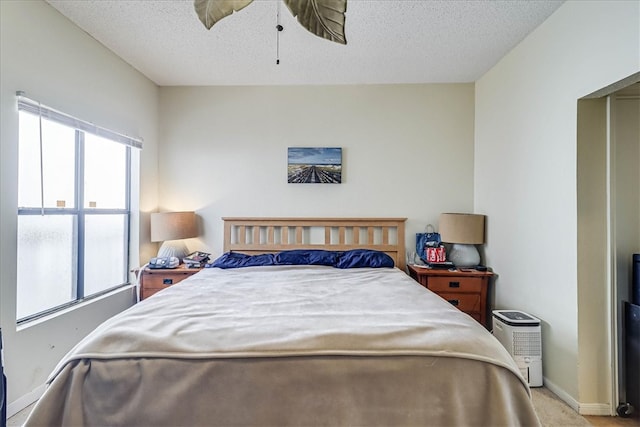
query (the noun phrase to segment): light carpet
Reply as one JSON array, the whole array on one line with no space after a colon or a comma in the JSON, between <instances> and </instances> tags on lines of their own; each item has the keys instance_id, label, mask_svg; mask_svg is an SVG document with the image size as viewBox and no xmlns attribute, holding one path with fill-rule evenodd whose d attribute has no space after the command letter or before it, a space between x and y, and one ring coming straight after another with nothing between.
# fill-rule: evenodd
<instances>
[{"instance_id":1,"label":"light carpet","mask_svg":"<svg viewBox=\"0 0 640 427\"><path fill-rule=\"evenodd\" d=\"M543 426L548 427L555 427L592 426L588 421L546 388L543 387L531 388L532 394L532 398L536 412Z\"/></svg>"}]
</instances>

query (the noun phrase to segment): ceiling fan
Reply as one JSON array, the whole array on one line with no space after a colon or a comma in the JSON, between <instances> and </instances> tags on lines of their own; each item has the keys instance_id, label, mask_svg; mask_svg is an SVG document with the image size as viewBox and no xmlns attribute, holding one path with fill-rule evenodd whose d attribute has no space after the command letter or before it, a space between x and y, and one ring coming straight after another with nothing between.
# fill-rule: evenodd
<instances>
[{"instance_id":1,"label":"ceiling fan","mask_svg":"<svg viewBox=\"0 0 640 427\"><path fill-rule=\"evenodd\" d=\"M346 6L347 0L283 0L290 11L302 26L312 33L322 38L342 44L347 44L344 30ZM209 29L217 22L223 18L249 5L254 0L194 0L195 10L201 22ZM282 26L277 25L277 30L282 32Z\"/></svg>"}]
</instances>

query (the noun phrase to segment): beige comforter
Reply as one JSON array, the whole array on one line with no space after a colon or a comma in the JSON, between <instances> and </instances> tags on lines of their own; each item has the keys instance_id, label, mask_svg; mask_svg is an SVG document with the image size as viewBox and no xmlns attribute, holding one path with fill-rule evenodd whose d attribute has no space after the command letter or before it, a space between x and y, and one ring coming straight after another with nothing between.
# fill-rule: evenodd
<instances>
[{"instance_id":1,"label":"beige comforter","mask_svg":"<svg viewBox=\"0 0 640 427\"><path fill-rule=\"evenodd\" d=\"M304 266L284 267L269 266L229 270L207 269L157 294L104 323L75 347L53 371L48 389L33 411L26 425L421 425L538 425L526 384L508 353L482 326L396 269L340 269Z\"/></svg>"}]
</instances>

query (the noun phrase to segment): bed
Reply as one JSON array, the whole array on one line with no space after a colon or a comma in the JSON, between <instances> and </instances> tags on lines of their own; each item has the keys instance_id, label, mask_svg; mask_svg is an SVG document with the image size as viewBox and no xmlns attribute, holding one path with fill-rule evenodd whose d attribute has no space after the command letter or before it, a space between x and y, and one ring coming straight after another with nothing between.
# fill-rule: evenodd
<instances>
[{"instance_id":1,"label":"bed","mask_svg":"<svg viewBox=\"0 0 640 427\"><path fill-rule=\"evenodd\" d=\"M404 272L404 219L365 219L225 218L225 259L253 261L262 257L270 262L235 268L223 263L203 270L106 321L67 354L49 377L48 388L33 410L25 425L70 425L311 426L367 426L458 425L497 426L539 425L528 387L507 351L478 323L417 283ZM291 262L290 254L313 254L313 262ZM371 260L391 259L395 267L373 265Z\"/></svg>"}]
</instances>

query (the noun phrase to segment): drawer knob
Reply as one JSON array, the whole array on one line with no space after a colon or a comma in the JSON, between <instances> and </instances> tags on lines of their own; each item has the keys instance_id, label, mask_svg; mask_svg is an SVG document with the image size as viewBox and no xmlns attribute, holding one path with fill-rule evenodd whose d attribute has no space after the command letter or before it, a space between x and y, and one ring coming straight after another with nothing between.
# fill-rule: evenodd
<instances>
[{"instance_id":1,"label":"drawer knob","mask_svg":"<svg viewBox=\"0 0 640 427\"><path fill-rule=\"evenodd\" d=\"M448 300L448 302L452 304L453 306L457 306L459 305L459 301L458 299L454 299L452 300Z\"/></svg>"},{"instance_id":2,"label":"drawer knob","mask_svg":"<svg viewBox=\"0 0 640 427\"><path fill-rule=\"evenodd\" d=\"M163 284L165 285L169 285L173 284L173 279L169 278L164 278L163 280Z\"/></svg>"},{"instance_id":3,"label":"drawer knob","mask_svg":"<svg viewBox=\"0 0 640 427\"><path fill-rule=\"evenodd\" d=\"M460 283L457 281L450 281L449 283L449 287L452 288L458 288L460 287Z\"/></svg>"}]
</instances>

